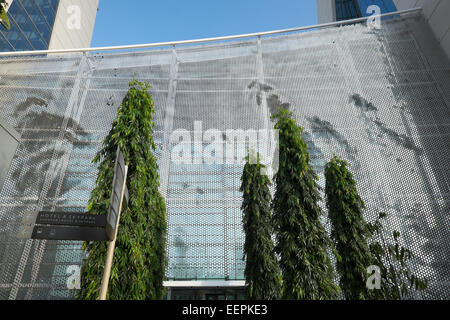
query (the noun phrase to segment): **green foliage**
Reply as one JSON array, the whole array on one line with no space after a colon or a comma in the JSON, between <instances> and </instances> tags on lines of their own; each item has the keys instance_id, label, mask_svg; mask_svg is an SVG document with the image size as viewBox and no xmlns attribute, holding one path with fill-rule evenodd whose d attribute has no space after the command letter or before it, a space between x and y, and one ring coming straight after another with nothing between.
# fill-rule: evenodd
<instances>
[{"instance_id":1,"label":"green foliage","mask_svg":"<svg viewBox=\"0 0 450 320\"><path fill-rule=\"evenodd\" d=\"M261 174L261 170L266 167L260 163L258 153L255 164L251 164L249 155L246 159L247 161L241 179L242 183L240 189L243 194L243 201L242 205L243 217L243 226L245 234L244 254L246 258L245 278L247 283L246 294L248 299L265 300L280 298L281 288L281 280L280 271L274 249L274 245L272 238L273 228L271 224L271 220L272 216L270 207L271 197L269 187L271 183L269 179L266 175Z\"/></svg>"},{"instance_id":2,"label":"green foliage","mask_svg":"<svg viewBox=\"0 0 450 320\"><path fill-rule=\"evenodd\" d=\"M166 209L164 200L158 190L159 184L159 177L156 159L152 152L156 148L152 137L154 105L151 95L147 92L150 85L133 80L127 93L118 109L116 118L108 135L103 142L103 147L92 161L100 164L95 189L91 192L88 208L90 214L106 214L109 203L112 184L116 150L119 145L128 166L127 184L130 200L127 210L122 212L117 238L108 293L109 299L161 299L164 293L163 282L166 264ZM107 242L85 242L84 248L89 253L81 271L81 288L78 299L98 299L106 255Z\"/></svg>"},{"instance_id":3,"label":"green foliage","mask_svg":"<svg viewBox=\"0 0 450 320\"><path fill-rule=\"evenodd\" d=\"M272 205L274 210L273 218L277 241L276 251L280 256L280 267L283 279L283 298L288 299L332 299L337 298L338 288L334 282L334 273L327 250L332 247L332 243L327 234L321 222L322 211L318 203L321 199L317 182L318 178L310 166L306 143L301 138L302 128L298 127L288 110L280 109L279 113L272 118L278 119L274 129L279 129L279 169L275 176L276 191Z\"/></svg>"},{"instance_id":4,"label":"green foliage","mask_svg":"<svg viewBox=\"0 0 450 320\"><path fill-rule=\"evenodd\" d=\"M331 236L333 240L338 254L336 267L340 277L340 286L346 298L351 300L362 299L369 299L370 295L366 286L366 282L368 277L367 269L372 263L371 254L367 240L370 236L368 226L363 217L363 211L365 206L356 189L356 183L347 167L347 163L335 155L325 167L326 188L325 186L326 203L331 224Z\"/></svg>"},{"instance_id":5,"label":"green foliage","mask_svg":"<svg viewBox=\"0 0 450 320\"><path fill-rule=\"evenodd\" d=\"M0 23L5 29L9 30L10 28L10 23L9 19L7 15L6 8L7 5L6 0L0 0Z\"/></svg>"},{"instance_id":6,"label":"green foliage","mask_svg":"<svg viewBox=\"0 0 450 320\"><path fill-rule=\"evenodd\" d=\"M378 219L373 223L368 225L371 233L376 240L370 244L370 248L374 261L374 265L380 267L381 275L381 288L377 290L370 290L374 299L398 300L410 298L410 295L415 291L424 291L427 287L428 281L425 279L421 279L414 274L406 262L414 257L412 252L399 244L400 232L394 230L392 236L393 240L392 244L387 242L383 235L383 228L380 220L386 217L386 213L380 213Z\"/></svg>"},{"instance_id":7,"label":"green foliage","mask_svg":"<svg viewBox=\"0 0 450 320\"><path fill-rule=\"evenodd\" d=\"M393 245L384 238L381 220L386 217L386 213L381 213L375 222L370 224L366 223L363 216L364 204L356 189L356 184L351 173L347 168L347 163L335 155L325 167L326 186L325 190L328 210L332 228L332 237L335 243L337 251L337 269L341 277L340 284L346 299L383 299L396 300L408 298L413 290L425 290L427 286L427 281L416 277L408 266L407 261L413 258L412 251L399 245L400 232L393 231ZM367 290L366 283L368 278L367 269L371 265L379 266L381 273L381 289Z\"/></svg>"}]
</instances>

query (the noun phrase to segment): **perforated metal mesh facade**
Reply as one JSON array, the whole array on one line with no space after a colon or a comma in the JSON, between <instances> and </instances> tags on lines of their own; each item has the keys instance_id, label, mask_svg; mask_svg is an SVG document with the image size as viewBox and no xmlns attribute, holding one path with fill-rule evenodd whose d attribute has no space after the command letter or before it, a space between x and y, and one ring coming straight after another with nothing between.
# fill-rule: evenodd
<instances>
[{"instance_id":1,"label":"perforated metal mesh facade","mask_svg":"<svg viewBox=\"0 0 450 320\"><path fill-rule=\"evenodd\" d=\"M237 42L140 52L35 58L8 59L0 61L0 115L21 133L22 139L0 195L0 299L53 299L73 297L75 291L66 288L73 270L68 267L82 265L81 242L18 240L17 234L24 212L28 210L68 210L85 211L90 192L94 186L97 169L90 161L101 146L133 74L137 79L149 81L156 108L154 133L161 176L161 191L166 199L168 218L168 279L243 279L244 262L242 258L243 241L240 184L242 165L218 164L181 165L171 162L170 155L173 145L168 137L175 129L186 129L193 135L194 121L202 121L203 129L262 129L272 125L269 118L279 104L291 109L304 132L313 164L324 187L323 166L335 152L349 161L361 194L367 205L366 218L371 222L381 210L388 213L387 231L400 230L404 242L417 256L412 265L418 274L430 279L429 289L417 298L449 298L450 206L450 107L450 70L446 61L437 69L425 55L416 32L428 29L420 17L390 19L384 23L381 30L370 30L361 25Z\"/></svg>"}]
</instances>

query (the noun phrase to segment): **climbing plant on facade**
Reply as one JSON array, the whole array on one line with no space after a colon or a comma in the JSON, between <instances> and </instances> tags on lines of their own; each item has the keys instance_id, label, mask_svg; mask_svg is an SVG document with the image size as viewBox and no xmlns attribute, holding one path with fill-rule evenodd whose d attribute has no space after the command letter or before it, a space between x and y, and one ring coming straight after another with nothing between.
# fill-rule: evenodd
<instances>
[{"instance_id":1,"label":"climbing plant on facade","mask_svg":"<svg viewBox=\"0 0 450 320\"><path fill-rule=\"evenodd\" d=\"M8 4L7 5L6 0L0 0L0 23L5 29L9 30L10 28L10 23L9 19L7 15L6 8Z\"/></svg>"},{"instance_id":2,"label":"climbing plant on facade","mask_svg":"<svg viewBox=\"0 0 450 320\"><path fill-rule=\"evenodd\" d=\"M149 84L133 80L127 93L118 109L116 118L108 135L103 142L103 147L92 161L100 165L95 187L91 194L88 206L89 214L106 214L109 203L112 183L116 150L119 145L128 166L127 186L129 191L129 206L122 214L118 231L108 294L109 299L162 299L164 292L163 283L166 265L166 209L164 199L158 190L159 180L157 161L153 153L155 146L153 138L153 125L154 103L148 91ZM84 244L83 248L88 254L81 271L81 288L78 299L97 299L99 292L105 262L107 242L91 242Z\"/></svg>"},{"instance_id":3,"label":"climbing plant on facade","mask_svg":"<svg viewBox=\"0 0 450 320\"><path fill-rule=\"evenodd\" d=\"M364 219L363 212L365 205L356 188L356 183L351 172L347 169L347 163L335 155L325 166L325 172L326 184L325 188L326 200L326 204L331 225L331 236L334 242L338 254L336 264L337 270L340 276L340 286L345 297L352 300L361 299L369 299L370 295L366 283L368 278L367 269L371 264L372 259L371 254L367 240L371 235L367 224Z\"/></svg>"},{"instance_id":4,"label":"climbing plant on facade","mask_svg":"<svg viewBox=\"0 0 450 320\"><path fill-rule=\"evenodd\" d=\"M250 156L247 156L243 172L241 179L242 183L240 189L243 194L242 210L243 212L243 226L245 234L244 255L246 259L245 275L246 283L246 295L248 299L267 300L280 298L281 288L281 280L280 271L274 249L274 244L272 239L273 229L271 222L272 215L270 205L272 199L269 187L271 183L268 177L260 172L266 167L260 161L259 154L257 154L255 163L250 161Z\"/></svg>"},{"instance_id":5,"label":"climbing plant on facade","mask_svg":"<svg viewBox=\"0 0 450 320\"><path fill-rule=\"evenodd\" d=\"M380 288L371 290L370 292L373 299L398 300L414 298L413 293L426 290L428 284L428 280L416 276L410 266L408 261L414 258L412 251L401 245L399 241L400 235L399 231L394 230L391 236L386 237L381 220L387 216L385 212L381 212L375 222L368 224L371 233L374 240L370 245L374 265L380 267Z\"/></svg>"},{"instance_id":6,"label":"climbing plant on facade","mask_svg":"<svg viewBox=\"0 0 450 320\"><path fill-rule=\"evenodd\" d=\"M322 211L318 203L321 199L317 182L318 178L310 166L306 143L301 139L302 128L297 126L289 111L281 108L279 113L273 117L277 120L275 129L279 130L279 168L274 178L276 189L272 205L276 239L276 251L280 256L280 265L283 281L283 298L288 299L336 299L339 289L334 282L334 273L328 253L332 243L321 222Z\"/></svg>"}]
</instances>

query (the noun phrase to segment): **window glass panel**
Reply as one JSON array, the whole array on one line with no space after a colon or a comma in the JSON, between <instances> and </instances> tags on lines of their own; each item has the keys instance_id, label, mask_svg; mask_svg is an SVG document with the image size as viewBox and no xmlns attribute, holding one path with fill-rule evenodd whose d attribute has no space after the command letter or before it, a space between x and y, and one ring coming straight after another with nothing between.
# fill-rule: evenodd
<instances>
[{"instance_id":1,"label":"window glass panel","mask_svg":"<svg viewBox=\"0 0 450 320\"><path fill-rule=\"evenodd\" d=\"M53 28L54 21L56 13L55 14L56 11L55 10L49 2L48 0L34 0L34 1L41 11L51 29Z\"/></svg>"},{"instance_id":2,"label":"window glass panel","mask_svg":"<svg viewBox=\"0 0 450 320\"><path fill-rule=\"evenodd\" d=\"M367 15L367 8L372 5L376 5L380 7L381 11L381 13L387 13L392 12L397 10L393 0L358 0L358 3L362 14L365 16Z\"/></svg>"},{"instance_id":3,"label":"window glass panel","mask_svg":"<svg viewBox=\"0 0 450 320\"><path fill-rule=\"evenodd\" d=\"M8 39L18 51L23 49L20 45L16 45L14 42L21 44L21 42L17 42L16 39L20 39L19 37L19 33L23 33L22 37L29 41L29 42L34 50L35 46L41 47L41 43L39 41L40 35L20 3L21 2L17 0L12 3L11 7L8 12L9 17L10 15L10 20L14 20L15 23L7 34Z\"/></svg>"},{"instance_id":4,"label":"window glass panel","mask_svg":"<svg viewBox=\"0 0 450 320\"><path fill-rule=\"evenodd\" d=\"M0 51L27 50L43 50L48 49L48 44L50 39L55 17L55 9L60 0L53 1L45 0L14 0L8 10L8 14L11 24L10 30L0 30Z\"/></svg>"},{"instance_id":5,"label":"window glass panel","mask_svg":"<svg viewBox=\"0 0 450 320\"><path fill-rule=\"evenodd\" d=\"M50 27L47 23L46 19L43 15L41 11L36 5L35 1L33 0L22 0L22 3L24 8L35 25L38 30L41 34L44 41L48 43L50 39L51 31L50 32Z\"/></svg>"},{"instance_id":6,"label":"window glass panel","mask_svg":"<svg viewBox=\"0 0 450 320\"><path fill-rule=\"evenodd\" d=\"M54 11L56 12L58 7L59 1L60 0L47 0L50 4Z\"/></svg>"},{"instance_id":7,"label":"window glass panel","mask_svg":"<svg viewBox=\"0 0 450 320\"><path fill-rule=\"evenodd\" d=\"M336 20L339 21L357 18L361 16L358 5L355 0L336 0Z\"/></svg>"},{"instance_id":8,"label":"window glass panel","mask_svg":"<svg viewBox=\"0 0 450 320\"><path fill-rule=\"evenodd\" d=\"M0 30L0 51L4 51L5 52L10 51L14 51L14 49L10 43L6 40L6 36Z\"/></svg>"}]
</instances>

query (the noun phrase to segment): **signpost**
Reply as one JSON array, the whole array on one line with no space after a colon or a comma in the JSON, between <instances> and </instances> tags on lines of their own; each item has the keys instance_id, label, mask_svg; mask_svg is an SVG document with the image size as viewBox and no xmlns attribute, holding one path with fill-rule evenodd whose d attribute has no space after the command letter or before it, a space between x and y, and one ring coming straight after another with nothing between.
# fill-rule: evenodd
<instances>
[{"instance_id":1,"label":"signpost","mask_svg":"<svg viewBox=\"0 0 450 320\"><path fill-rule=\"evenodd\" d=\"M128 191L126 185L126 180L128 168L125 164L124 158L119 148L117 150L113 182L110 203L107 215L91 215L86 213L72 212L56 212L42 211L38 212L32 211L24 213L17 237L21 239L71 240L92 241L109 241L107 256L101 287L99 300L105 300L109 281L118 228L122 206L126 209L128 202Z\"/></svg>"},{"instance_id":2,"label":"signpost","mask_svg":"<svg viewBox=\"0 0 450 320\"><path fill-rule=\"evenodd\" d=\"M126 183L127 167L124 160L122 153L118 149L116 158L112 190L110 200L110 205L108 211L106 225L106 232L108 235L110 241L114 241L116 236L117 227L119 223L120 213L122 205L122 200L125 194L126 202L127 204L128 200L128 191L126 187Z\"/></svg>"},{"instance_id":3,"label":"signpost","mask_svg":"<svg viewBox=\"0 0 450 320\"><path fill-rule=\"evenodd\" d=\"M113 257L117 235L124 195L126 199L125 203L128 203L128 192L126 186L126 180L128 168L125 164L123 156L118 148L116 159L114 172L113 185L107 218L106 231L110 241L108 247L106 261L101 286L99 300L106 300L107 293Z\"/></svg>"}]
</instances>

